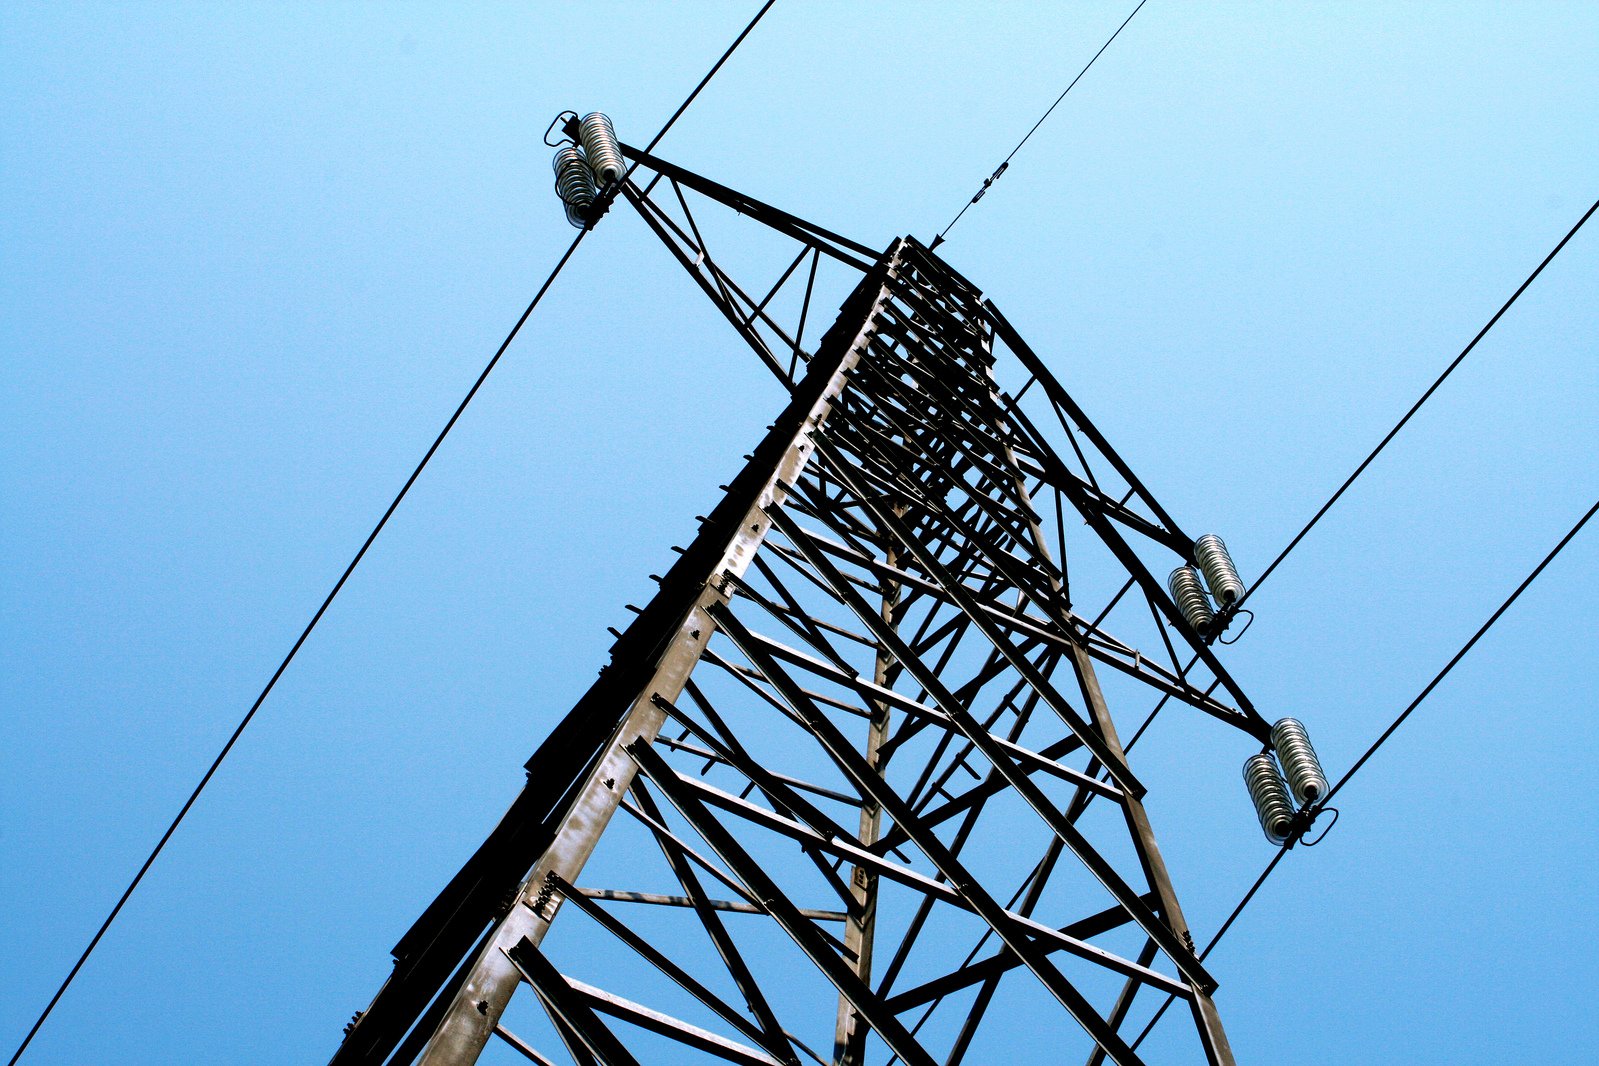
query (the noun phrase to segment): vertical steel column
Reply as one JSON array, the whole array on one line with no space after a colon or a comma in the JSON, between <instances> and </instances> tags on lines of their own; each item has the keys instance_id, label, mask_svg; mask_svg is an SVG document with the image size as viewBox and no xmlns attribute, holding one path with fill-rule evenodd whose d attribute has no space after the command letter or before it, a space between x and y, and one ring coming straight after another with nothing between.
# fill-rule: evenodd
<instances>
[{"instance_id":1,"label":"vertical steel column","mask_svg":"<svg viewBox=\"0 0 1599 1066\"><path fill-rule=\"evenodd\" d=\"M870 982L877 906L878 874L857 864L853 868L850 883L857 909L848 916L845 932L845 953L854 955L856 972L863 982ZM863 1066L867 1028L863 1020L841 994L835 1037L835 1062L840 1066ZM890 717L888 703L873 699L864 754L872 770L881 772L882 766L881 748L889 737ZM882 805L868 796L863 802L859 824L859 842L868 848L879 840L881 831ZM874 669L874 684L890 689L899 672L897 661L888 647L879 640ZM898 631L896 612L901 586L897 581L884 580L881 616L885 626ZM899 565L892 536L884 529L886 566L893 567Z\"/></svg>"}]
</instances>

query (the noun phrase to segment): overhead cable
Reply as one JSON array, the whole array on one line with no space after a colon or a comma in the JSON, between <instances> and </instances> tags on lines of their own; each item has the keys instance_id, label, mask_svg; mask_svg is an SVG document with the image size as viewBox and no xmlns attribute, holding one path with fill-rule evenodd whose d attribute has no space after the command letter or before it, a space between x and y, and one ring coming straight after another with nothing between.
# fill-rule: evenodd
<instances>
[{"instance_id":1,"label":"overhead cable","mask_svg":"<svg viewBox=\"0 0 1599 1066\"><path fill-rule=\"evenodd\" d=\"M67 974L8 1062L9 1066L17 1063L143 879L300 650L423 471L590 230L579 231L433 441L251 705ZM657 145L775 2L768 0L648 144L651 150Z\"/></svg>"},{"instance_id":2,"label":"overhead cable","mask_svg":"<svg viewBox=\"0 0 1599 1066\"><path fill-rule=\"evenodd\" d=\"M980 187L970 200L932 241L928 248L935 249L944 242L948 233L966 212L979 201L1008 168L1010 162L1077 83L1088 71L1138 12L1147 0L1141 0L1138 4L1056 99Z\"/></svg>"},{"instance_id":3,"label":"overhead cable","mask_svg":"<svg viewBox=\"0 0 1599 1066\"><path fill-rule=\"evenodd\" d=\"M1348 477L1253 583L1240 604L1259 587L1330 509L1432 395L1464 360L1546 267L1599 208L1597 199L1500 308Z\"/></svg>"},{"instance_id":4,"label":"overhead cable","mask_svg":"<svg viewBox=\"0 0 1599 1066\"><path fill-rule=\"evenodd\" d=\"M72 968L9 1061L9 1066L14 1066L188 813L220 767L286 670L420 475L580 243L588 231L579 232L493 356L489 361L335 583L203 775L102 923Z\"/></svg>"},{"instance_id":5,"label":"overhead cable","mask_svg":"<svg viewBox=\"0 0 1599 1066\"><path fill-rule=\"evenodd\" d=\"M1368 749L1332 787L1324 799L1318 802L1316 810L1324 809L1331 800L1393 734L1417 707L1467 654L1478 641L1510 607L1594 515L1599 509L1597 501L1454 656Z\"/></svg>"},{"instance_id":6,"label":"overhead cable","mask_svg":"<svg viewBox=\"0 0 1599 1066\"><path fill-rule=\"evenodd\" d=\"M1463 361L1563 248L1599 208L1597 199L1444 370L1286 546L1248 587L1236 605L1240 607L1248 600L1358 478ZM1133 735L1127 747L1131 748L1171 698L1164 695ZM1096 628L1135 583L1130 578L1112 598L1093 623ZM1196 654L1183 669L1184 674L1199 661Z\"/></svg>"},{"instance_id":7,"label":"overhead cable","mask_svg":"<svg viewBox=\"0 0 1599 1066\"><path fill-rule=\"evenodd\" d=\"M777 0L767 0L762 6L657 133L648 143L643 154L651 152L670 130L693 102L774 4ZM638 166L637 161L628 173Z\"/></svg>"},{"instance_id":8,"label":"overhead cable","mask_svg":"<svg viewBox=\"0 0 1599 1066\"><path fill-rule=\"evenodd\" d=\"M1599 510L1599 499L1595 502L1420 692L1315 806L1312 816L1327 808L1331 800L1370 759L1447 676L1573 539ZM1198 956L1202 962L1225 935L1289 852L1289 848L1280 848ZM1131 1046L1136 1049L1158 1021L1173 999L1169 995Z\"/></svg>"}]
</instances>

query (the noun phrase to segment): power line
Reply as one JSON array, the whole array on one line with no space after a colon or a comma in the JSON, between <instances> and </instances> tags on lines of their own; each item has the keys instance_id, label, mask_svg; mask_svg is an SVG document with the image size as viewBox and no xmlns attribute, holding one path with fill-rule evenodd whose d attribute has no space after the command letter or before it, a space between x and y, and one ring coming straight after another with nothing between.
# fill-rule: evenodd
<instances>
[{"instance_id":1,"label":"power line","mask_svg":"<svg viewBox=\"0 0 1599 1066\"><path fill-rule=\"evenodd\" d=\"M1597 199L1508 299L1280 553L1251 584L1240 604L1256 591L1468 355L1595 212L1599 205ZM1599 508L1598 502L1578 522L1410 705L1406 708L1318 804L1319 812L1392 734L1577 533ZM1235 922L1289 851L1282 848L1270 861L1198 957L1202 962ZM1173 1001L1169 996L1130 1046L1136 1049ZM1163 697L1133 736L1128 748L1132 747L1168 701ZM1112 601L1112 605L1129 589L1131 582ZM1188 664L1191 669L1197 656Z\"/></svg>"},{"instance_id":2,"label":"power line","mask_svg":"<svg viewBox=\"0 0 1599 1066\"><path fill-rule=\"evenodd\" d=\"M11 1057L7 1066L17 1063L169 841L244 732L277 683L423 471L590 230L580 230L506 336L313 615L134 876ZM768 0L725 51L649 143L646 152L654 148L678 120L776 1Z\"/></svg>"},{"instance_id":3,"label":"power line","mask_svg":"<svg viewBox=\"0 0 1599 1066\"><path fill-rule=\"evenodd\" d=\"M1239 608L1249 599L1394 438L1423 405L1463 361L1539 275L1599 208L1597 199L1446 368L1276 557L1248 587L1243 597L1236 602ZM1133 735L1127 747L1131 748L1171 698L1164 695ZM1134 584L1131 577L1112 598L1093 623L1096 628ZM1183 669L1184 674L1197 663L1199 658L1196 654ZM1206 695L1217 686L1213 683Z\"/></svg>"},{"instance_id":4,"label":"power line","mask_svg":"<svg viewBox=\"0 0 1599 1066\"><path fill-rule=\"evenodd\" d=\"M1479 640L1509 608L1594 515L1599 509L1599 500L1595 503L1470 639L1339 780L1317 806L1318 811L1328 805L1331 800L1393 734L1417 707L1465 656Z\"/></svg>"},{"instance_id":5,"label":"power line","mask_svg":"<svg viewBox=\"0 0 1599 1066\"><path fill-rule=\"evenodd\" d=\"M1314 810L1317 814L1327 807L1331 800L1370 759L1471 650L1477 643L1574 538L1599 509L1598 499L1575 524L1383 732L1317 804ZM1288 853L1287 847L1279 849L1198 957L1202 962L1224 936ZM1174 997L1169 995L1131 1046L1136 1049L1158 1021Z\"/></svg>"},{"instance_id":6,"label":"power line","mask_svg":"<svg viewBox=\"0 0 1599 1066\"><path fill-rule=\"evenodd\" d=\"M987 179L969 201L934 239L929 247L934 250L944 241L948 233L970 207L976 204L1005 171L1014 157L1116 38L1148 0L1140 0L1139 3L1056 99Z\"/></svg>"},{"instance_id":7,"label":"power line","mask_svg":"<svg viewBox=\"0 0 1599 1066\"><path fill-rule=\"evenodd\" d=\"M1259 890L1288 852L1285 847L1278 851L1217 932L1198 955L1199 960L1203 962ZM1149 1035L1176 997L1169 994L1130 1045L1135 1051Z\"/></svg>"},{"instance_id":8,"label":"power line","mask_svg":"<svg viewBox=\"0 0 1599 1066\"><path fill-rule=\"evenodd\" d=\"M1597 199L1455 358L1281 552L1250 585L1239 605L1257 590L1467 356L1598 209ZM1318 805L1317 810L1325 808L1330 800L1407 718L1599 509L1597 501L1546 557L1426 687L1343 776ZM1289 851L1281 848L1270 861L1198 957L1202 962L1235 922ZM1168 996L1131 1046L1136 1050L1171 1004L1173 997ZM1163 697L1135 732L1127 747L1131 749L1170 699ZM1133 585L1129 580L1096 619L1095 626ZM1195 655L1184 672L1199 660Z\"/></svg>"},{"instance_id":9,"label":"power line","mask_svg":"<svg viewBox=\"0 0 1599 1066\"><path fill-rule=\"evenodd\" d=\"M653 150L712 79L774 4L777 0L767 0L741 32L728 47L645 148L645 155ZM638 165L635 161L634 168Z\"/></svg>"},{"instance_id":10,"label":"power line","mask_svg":"<svg viewBox=\"0 0 1599 1066\"><path fill-rule=\"evenodd\" d=\"M9 1061L9 1066L14 1066L144 877L263 704L266 699L433 456L587 233L580 231L487 364L347 566L226 742L97 931Z\"/></svg>"},{"instance_id":11,"label":"power line","mask_svg":"<svg viewBox=\"0 0 1599 1066\"><path fill-rule=\"evenodd\" d=\"M1576 223L1492 317L1340 486L1274 560L1270 563L1238 603L1242 604L1267 578L1318 522L1460 364L1595 212L1599 207L1597 199Z\"/></svg>"}]
</instances>

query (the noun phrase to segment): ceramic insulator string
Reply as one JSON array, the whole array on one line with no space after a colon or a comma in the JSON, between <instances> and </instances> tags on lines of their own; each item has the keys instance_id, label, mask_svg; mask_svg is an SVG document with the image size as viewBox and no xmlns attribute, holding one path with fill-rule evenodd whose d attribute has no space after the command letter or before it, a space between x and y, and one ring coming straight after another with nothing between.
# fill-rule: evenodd
<instances>
[{"instance_id":1,"label":"ceramic insulator string","mask_svg":"<svg viewBox=\"0 0 1599 1066\"><path fill-rule=\"evenodd\" d=\"M1199 538L1194 545L1194 554L1212 595L1219 606L1226 607L1241 600L1245 594L1245 587L1223 541L1214 534L1207 534Z\"/></svg>"},{"instance_id":2,"label":"ceramic insulator string","mask_svg":"<svg viewBox=\"0 0 1599 1066\"><path fill-rule=\"evenodd\" d=\"M1294 718L1284 718L1273 726L1271 732L1272 744L1295 800L1302 806L1314 803L1328 795L1329 786L1303 724Z\"/></svg>"},{"instance_id":3,"label":"ceramic insulator string","mask_svg":"<svg viewBox=\"0 0 1599 1066\"><path fill-rule=\"evenodd\" d=\"M604 113L594 112L581 119L579 125L579 138L596 184L602 188L619 180L626 174L626 167L612 122Z\"/></svg>"},{"instance_id":4,"label":"ceramic insulator string","mask_svg":"<svg viewBox=\"0 0 1599 1066\"><path fill-rule=\"evenodd\" d=\"M1214 627L1214 615L1198 573L1193 567L1184 565L1173 570L1168 579L1168 588L1179 610L1190 627L1201 637L1209 637Z\"/></svg>"},{"instance_id":5,"label":"ceramic insulator string","mask_svg":"<svg viewBox=\"0 0 1599 1066\"><path fill-rule=\"evenodd\" d=\"M1278 846L1284 845L1291 833L1295 813L1285 784L1271 755L1259 752L1245 761L1243 768L1243 776L1262 828L1268 840Z\"/></svg>"},{"instance_id":6,"label":"ceramic insulator string","mask_svg":"<svg viewBox=\"0 0 1599 1066\"><path fill-rule=\"evenodd\" d=\"M581 229L585 224L583 216L595 200L595 188L592 174L582 153L576 146L568 144L559 148L552 161L555 177L555 190L565 206L568 220Z\"/></svg>"}]
</instances>

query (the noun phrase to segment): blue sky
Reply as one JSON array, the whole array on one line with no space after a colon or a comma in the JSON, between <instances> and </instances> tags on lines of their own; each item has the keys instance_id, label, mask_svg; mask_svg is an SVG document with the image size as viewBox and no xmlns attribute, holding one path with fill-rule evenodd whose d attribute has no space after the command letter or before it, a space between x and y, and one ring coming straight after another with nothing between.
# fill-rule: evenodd
<instances>
[{"instance_id":1,"label":"blue sky","mask_svg":"<svg viewBox=\"0 0 1599 1066\"><path fill-rule=\"evenodd\" d=\"M548 5L21 5L0 10L0 372L4 377L0 705L0 1037L13 1046L571 235L551 190L544 126L563 108L608 111L626 141L645 142L751 14L752 3ZM1194 5L1152 0L939 251L996 301L1186 529L1223 534L1247 579L1261 569L1599 194L1599 7L1575 3ZM639 222L618 210L586 242L35 1043L29 1063L319 1061L388 972L387 949L504 810L531 749L593 677L628 602L640 602L776 409L777 390ZM1211 961L1239 1061L1582 1062L1599 1039L1581 947L1596 935L1592 845L1599 537L1585 533L1342 796L1343 820L1320 849L1293 854ZM1598 494L1599 235L1584 230L1252 603L1259 620L1226 661L1266 716L1303 718L1332 772L1355 759ZM870 244L936 233L1121 20L1130 5L779 3L659 150L668 158ZM1207 936L1269 856L1213 722L1169 715L1134 759L1192 924Z\"/></svg>"}]
</instances>

